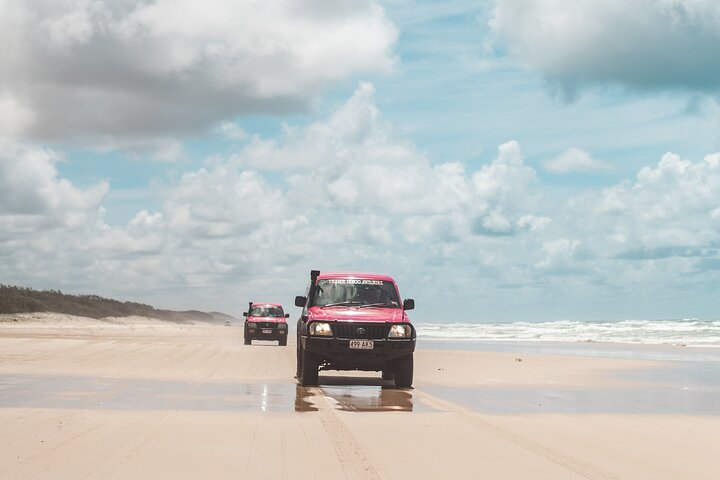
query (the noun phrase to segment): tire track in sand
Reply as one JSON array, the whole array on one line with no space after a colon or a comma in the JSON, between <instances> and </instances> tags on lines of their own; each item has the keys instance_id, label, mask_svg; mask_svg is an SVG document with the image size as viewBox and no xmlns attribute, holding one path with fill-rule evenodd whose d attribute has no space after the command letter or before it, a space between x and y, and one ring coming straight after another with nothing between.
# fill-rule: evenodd
<instances>
[{"instance_id":1,"label":"tire track in sand","mask_svg":"<svg viewBox=\"0 0 720 480\"><path fill-rule=\"evenodd\" d=\"M163 413L159 417L148 421L146 418L141 418L130 425L123 427L125 431L133 432L130 439L125 442L125 446L104 462L86 475L84 479L93 478L104 479L116 475L117 471L125 467L142 454L147 452L149 448L162 434L166 433L167 419L181 414L172 410ZM221 366L230 354L214 349L209 351L209 356L202 358L202 362L196 362L200 365L212 364L203 380L196 383L189 396L193 395L201 391L205 385L215 377ZM201 352L199 348L192 349L191 355ZM145 425L142 429L135 428L138 425Z\"/></svg>"},{"instance_id":2,"label":"tire track in sand","mask_svg":"<svg viewBox=\"0 0 720 480\"><path fill-rule=\"evenodd\" d=\"M420 397L431 406L447 411L462 418L467 423L487 433L498 437L507 442L547 460L590 480L623 480L619 476L596 465L582 461L574 457L545 446L524 436L507 430L503 428L460 405L424 392L418 389L413 389L413 395Z\"/></svg>"},{"instance_id":3,"label":"tire track in sand","mask_svg":"<svg viewBox=\"0 0 720 480\"><path fill-rule=\"evenodd\" d=\"M378 480L382 478L375 469L360 445L347 427L335 412L321 388L315 387L308 387L308 392L313 395L316 400L315 405L318 409L317 413L324 428L335 450L336 456L341 465L347 479L367 479Z\"/></svg>"}]
</instances>

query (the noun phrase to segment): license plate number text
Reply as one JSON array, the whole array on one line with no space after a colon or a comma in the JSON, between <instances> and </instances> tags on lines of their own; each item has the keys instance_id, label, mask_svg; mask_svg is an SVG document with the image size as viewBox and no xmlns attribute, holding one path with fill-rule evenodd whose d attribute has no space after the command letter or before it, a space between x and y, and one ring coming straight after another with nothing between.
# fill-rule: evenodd
<instances>
[{"instance_id":1,"label":"license plate number text","mask_svg":"<svg viewBox=\"0 0 720 480\"><path fill-rule=\"evenodd\" d=\"M370 350L374 348L374 341L372 340L350 340L349 344L349 348L352 349L366 349Z\"/></svg>"}]
</instances>

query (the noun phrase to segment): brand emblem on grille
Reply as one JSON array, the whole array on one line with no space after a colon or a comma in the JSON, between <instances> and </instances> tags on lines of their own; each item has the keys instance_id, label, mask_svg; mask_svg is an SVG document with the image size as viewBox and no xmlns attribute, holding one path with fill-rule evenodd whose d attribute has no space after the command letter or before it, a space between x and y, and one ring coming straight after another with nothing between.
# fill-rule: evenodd
<instances>
[{"instance_id":1,"label":"brand emblem on grille","mask_svg":"<svg viewBox=\"0 0 720 480\"><path fill-rule=\"evenodd\" d=\"M367 331L364 328L360 327L356 329L356 333L361 335L365 333Z\"/></svg>"}]
</instances>

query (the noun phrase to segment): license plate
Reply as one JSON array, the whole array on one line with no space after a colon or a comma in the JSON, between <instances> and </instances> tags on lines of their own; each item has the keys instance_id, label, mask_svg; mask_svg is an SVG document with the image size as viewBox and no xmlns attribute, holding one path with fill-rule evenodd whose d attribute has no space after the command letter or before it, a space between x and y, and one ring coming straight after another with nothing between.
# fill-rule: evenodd
<instances>
[{"instance_id":1,"label":"license plate","mask_svg":"<svg viewBox=\"0 0 720 480\"><path fill-rule=\"evenodd\" d=\"M264 334L272 334L272 330L270 329L263 329L262 332Z\"/></svg>"},{"instance_id":2,"label":"license plate","mask_svg":"<svg viewBox=\"0 0 720 480\"><path fill-rule=\"evenodd\" d=\"M349 348L352 349L373 349L374 347L374 341L372 340L350 340L349 344Z\"/></svg>"}]
</instances>

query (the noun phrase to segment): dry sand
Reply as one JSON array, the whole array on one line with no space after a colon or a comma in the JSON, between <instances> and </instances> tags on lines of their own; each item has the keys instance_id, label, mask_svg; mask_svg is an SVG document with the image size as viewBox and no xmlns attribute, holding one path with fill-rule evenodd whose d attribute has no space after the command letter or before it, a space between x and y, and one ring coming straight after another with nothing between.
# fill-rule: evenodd
<instances>
[{"instance_id":1,"label":"dry sand","mask_svg":"<svg viewBox=\"0 0 720 480\"><path fill-rule=\"evenodd\" d=\"M417 351L415 389L402 391L391 388L377 374L321 372L319 388L302 388L294 380L295 343L281 348L270 342L242 345L242 328L204 325L176 325L139 319L109 323L48 315L16 322L6 316L0 323L0 479L254 478L387 479L415 478L564 479L719 479L720 413L713 402L716 390L683 393L645 373L669 368L661 363L597 358L428 350Z\"/></svg>"}]
</instances>

